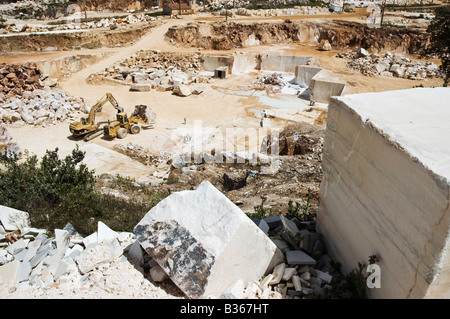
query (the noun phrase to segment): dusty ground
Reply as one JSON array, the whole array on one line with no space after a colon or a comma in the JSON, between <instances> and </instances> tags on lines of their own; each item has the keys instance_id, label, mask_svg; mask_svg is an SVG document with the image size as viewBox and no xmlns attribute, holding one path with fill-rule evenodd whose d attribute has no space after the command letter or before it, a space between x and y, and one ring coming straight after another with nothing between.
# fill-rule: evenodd
<instances>
[{"instance_id":1,"label":"dusty ground","mask_svg":"<svg viewBox=\"0 0 450 319\"><path fill-rule=\"evenodd\" d=\"M109 57L74 74L59 84L63 89L74 96L82 96L88 104L92 105L107 92L111 92L119 103L130 113L136 104L146 104L157 113L157 121L153 129L143 131L125 141L117 139L113 141L99 138L89 142L111 149L117 144L129 142L142 146L155 155L160 155L176 145L174 137L179 135L180 131L200 125L206 131L216 130L223 131L229 127L251 128L258 133L260 120L250 110L257 108L271 109L267 105L263 105L257 97L236 95L217 91L217 87L232 89L248 86L255 79L256 73L243 76L231 76L224 80L218 80L207 86L201 95L185 98L177 96L169 92L130 92L126 86L107 84L91 85L86 82L87 77L110 66L115 62L127 57L139 50L155 50L181 52L195 52L199 49L175 46L165 40L164 35L171 26L187 23L191 21L214 21L221 18L204 15L186 16L182 19L165 19L130 46L73 51L78 54L84 52L108 52L112 53ZM349 69L345 65L346 60L337 58L336 54L341 50L318 51L316 45L304 43L293 43L284 45L271 45L250 47L225 51L214 51L214 54L229 54L235 52L270 52L289 55L305 55L313 58L313 63L336 73L347 81L346 93L372 92L406 88L410 88L415 85L433 86L440 85L442 80L438 79L415 81L396 78L378 77L368 77ZM72 139L68 127L68 123L61 123L47 128L24 126L10 129L15 141L30 152L41 155L48 149L59 148L62 155L70 152L77 144L85 146L86 142ZM300 112L289 118L272 120L272 128L281 130L284 126L293 121L304 121L309 123L324 124L326 117L326 105L311 112ZM54 52L27 52L0 55L0 62L15 63L53 58L69 55L72 51L58 51ZM312 19L316 21L327 19L339 19L351 21L365 19L367 12L363 9L359 9L354 13L348 13L340 15L330 14L311 16L289 16L290 20L303 19ZM120 163L116 173L124 173L137 180L144 174L154 174L154 168L140 170L120 169L132 165L133 161ZM114 117L115 109L106 107L97 117L100 120ZM256 21L257 17L240 17L232 20L247 21ZM211 143L221 147L221 139ZM272 22L286 17L273 17ZM245 138L241 138L237 144L245 143ZM202 26L201 30L207 33L208 28ZM259 151L256 146L250 151ZM209 53L203 49L201 53Z\"/></svg>"},{"instance_id":2,"label":"dusty ground","mask_svg":"<svg viewBox=\"0 0 450 319\"><path fill-rule=\"evenodd\" d=\"M243 76L230 76L224 80L218 80L205 86L205 91L199 96L180 97L169 92L130 92L127 86L110 84L92 85L85 82L89 75L104 70L115 62L127 57L140 50L152 50L183 52L196 52L200 49L175 46L165 40L164 35L169 27L193 21L216 21L224 18L197 15L176 19L167 19L129 46L70 51L4 53L0 55L0 62L19 64L26 61L36 61L85 52L110 52L109 57L74 74L58 85L72 95L82 97L91 106L107 92L111 92L126 112L131 113L136 104L146 104L158 115L153 129L144 130L138 135L128 136L126 140L108 140L100 137L88 142L73 139L68 129L69 123L61 123L43 128L30 126L8 127L14 139L24 149L40 156L48 149L59 148L61 155L68 154L77 144L81 146L95 144L111 150L118 144L132 143L143 147L156 156L164 155L175 146L186 130L201 126L206 137L211 139L208 150L214 147L221 148L223 140L214 138L214 132L223 132L227 128L249 129L250 138L258 135L259 141L248 150L257 151L268 131L260 129L260 119L250 111L256 108L271 109L254 96L245 96L221 92L216 88L237 89L253 82L257 74L250 74ZM275 213L286 213L288 201L299 201L318 191L321 178L321 139L318 139L316 151L304 155L280 156L279 169L273 174L256 174L247 180L247 185L241 189L228 191L223 187L223 174L228 173L237 179L244 178L248 171L260 172L261 166L246 164L225 164L205 163L197 165L191 170L172 169L168 179L157 187L169 187L174 190L195 188L203 179L208 179L246 212L253 212L255 206L261 204L261 196L267 196L266 208ZM388 77L368 77L346 67L346 60L335 57L341 50L317 51L317 45L302 43L250 47L222 52L214 51L214 54L229 54L235 52L259 52L268 51L280 54L310 56L315 64L332 71L347 81L346 93L374 92L410 88L416 85L437 86L442 84L442 79L430 79L417 81ZM150 177L159 169L169 172L169 164L163 163L158 167L146 166L128 157L107 165L95 165L98 173L121 174L139 180L143 177ZM304 121L317 127L309 133L323 138L323 131L326 120L326 104L309 112L299 111L288 118L271 120L272 128L282 130L287 124ZM295 16L270 18L269 20L298 19L345 19L349 21L359 21L366 17L366 11L358 10L356 12L337 16L333 14L316 16ZM116 112L113 108L107 106L97 116L98 120L114 118ZM236 140L238 146L245 145L245 135ZM312 200L312 211L317 210L318 198ZM93 156L101 160L104 154L98 150ZM256 21L260 18L231 19ZM200 29L208 32L206 26Z\"/></svg>"}]
</instances>

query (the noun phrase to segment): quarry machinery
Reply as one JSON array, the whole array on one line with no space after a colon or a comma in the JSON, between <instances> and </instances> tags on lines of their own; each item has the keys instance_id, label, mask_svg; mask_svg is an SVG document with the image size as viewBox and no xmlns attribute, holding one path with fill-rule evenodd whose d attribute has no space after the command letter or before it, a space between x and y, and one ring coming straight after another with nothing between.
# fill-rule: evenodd
<instances>
[{"instance_id":1,"label":"quarry machinery","mask_svg":"<svg viewBox=\"0 0 450 319\"><path fill-rule=\"evenodd\" d=\"M122 113L123 109L118 103L111 93L107 93L91 107L89 114L87 118L83 118L79 121L71 123L69 129L72 134L77 137L84 136L84 141L88 141L101 134L102 129L101 125L109 122L106 121L100 122L95 123L95 113L100 112L102 107L105 103L109 101L117 111L118 113Z\"/></svg>"},{"instance_id":2,"label":"quarry machinery","mask_svg":"<svg viewBox=\"0 0 450 319\"><path fill-rule=\"evenodd\" d=\"M109 122L105 125L103 127L104 136L111 138L117 137L122 139L126 137L128 133L134 134L138 134L142 127L151 128L154 123L150 121L155 118L154 112L145 105L136 105L134 111L129 118L126 113L122 112L117 113L115 121Z\"/></svg>"}]
</instances>

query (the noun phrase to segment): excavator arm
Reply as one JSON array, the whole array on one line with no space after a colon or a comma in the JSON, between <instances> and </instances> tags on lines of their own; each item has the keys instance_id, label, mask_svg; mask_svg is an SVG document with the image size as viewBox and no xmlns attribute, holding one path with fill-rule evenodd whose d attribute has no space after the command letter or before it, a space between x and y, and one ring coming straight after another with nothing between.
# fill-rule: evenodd
<instances>
[{"instance_id":1,"label":"excavator arm","mask_svg":"<svg viewBox=\"0 0 450 319\"><path fill-rule=\"evenodd\" d=\"M118 103L111 93L106 93L103 97L94 104L91 109L87 118L83 118L81 119L83 124L86 125L94 125L95 123L95 113L99 111L104 104L109 101L117 111L118 113L123 112L123 109Z\"/></svg>"}]
</instances>

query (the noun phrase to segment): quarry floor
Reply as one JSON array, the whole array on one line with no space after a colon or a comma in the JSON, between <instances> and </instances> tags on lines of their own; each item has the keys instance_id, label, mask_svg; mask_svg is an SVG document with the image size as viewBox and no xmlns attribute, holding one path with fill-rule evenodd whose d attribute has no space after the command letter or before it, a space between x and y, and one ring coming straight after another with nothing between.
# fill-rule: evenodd
<instances>
[{"instance_id":1,"label":"quarry floor","mask_svg":"<svg viewBox=\"0 0 450 319\"><path fill-rule=\"evenodd\" d=\"M340 59L335 56L343 50L319 51L316 44L298 43L248 47L226 51L207 51L194 48L186 48L173 45L165 39L164 35L171 26L197 21L202 21L207 24L222 18L198 14L177 19L164 19L155 27L131 45L124 47L42 52L13 52L0 54L0 63L18 64L79 54L110 53L107 58L82 70L72 74L66 79L59 82L59 86L71 95L83 97L88 105L92 105L107 92L111 92L120 105L124 106L126 112L131 113L136 104L146 104L158 115L153 129L144 130L138 135L129 136L124 140L108 140L100 137L88 142L72 139L67 122L45 127L22 126L9 128L14 140L24 149L39 156L43 155L47 149L59 148L61 156L67 154L77 145L95 144L112 150L115 144L130 143L144 147L157 156L176 144L173 137L181 130L199 125L206 131L215 129L224 130L231 127L260 131L260 118L251 110L260 109L271 109L278 116L271 120L271 127L280 130L289 123L302 121L323 128L326 120L326 104L318 104L310 111L306 101L300 101L298 109L290 107L275 107L265 104L256 96L233 94L254 81L260 72L241 75L231 75L224 79L216 79L213 83L202 85L206 88L201 95L181 97L168 92L130 92L128 86L106 83L92 85L85 82L89 75L102 70L140 50L154 50L178 52L196 52L227 55L236 52L268 52L281 55L296 55L313 57L313 64L331 71L346 81L345 94L391 90L410 88L417 85L432 86L440 85L442 79L430 79L415 81L391 77L368 77L346 67L346 59ZM104 173L119 174L140 180L143 176L153 174L155 170L141 165L131 158L107 158L108 163L97 153L92 163L98 174ZM309 187L318 190L320 181L319 177L300 192L291 192L296 180L290 185L290 174L284 182L278 181L280 192L266 203L275 206L286 206L290 195L293 200L304 195ZM229 20L244 22L281 21L285 18L294 19L311 19L325 22L338 17L331 15L277 17L271 18L242 18ZM365 11L359 10L355 13L343 14L337 18L351 21L361 21L366 15ZM253 195L245 206L250 212L253 206L260 203L260 195L265 192L252 190ZM115 109L106 107L97 116L98 120L114 118ZM195 186L190 183L181 183L171 187L181 189ZM267 188L266 194L271 186L266 183L256 183L253 187ZM245 137L236 140L237 148L245 144ZM236 200L249 190L244 190L235 194ZM413 60L418 58L404 54ZM274 96L272 102L281 97ZM292 97L288 97L292 105Z\"/></svg>"},{"instance_id":2,"label":"quarry floor","mask_svg":"<svg viewBox=\"0 0 450 319\"><path fill-rule=\"evenodd\" d=\"M227 93L217 88L233 91L237 91L253 82L259 74L257 71L242 76L232 75L224 79L217 79L212 83L203 85L206 90L199 96L180 97L169 92L130 92L128 86L107 84L91 85L86 82L87 77L110 66L115 62L127 57L140 50L153 50L183 52L197 52L217 54L230 54L236 52L270 52L276 54L309 56L313 58L313 63L338 75L347 82L346 94L392 90L410 88L421 84L427 87L441 85L442 79L430 79L415 81L390 77L368 77L346 67L346 60L335 57L340 51L334 48L330 51L317 51L317 45L301 43L249 47L227 51L207 51L174 46L164 39L164 35L170 26L201 20L210 23L224 18L195 15L177 19L166 19L159 25L143 36L132 45L124 47L84 50L41 52L16 52L0 54L0 63L17 64L86 53L111 52L107 58L78 72L72 74L69 78L59 82L59 86L71 95L83 97L88 105L92 105L107 92L111 92L126 112L131 113L136 104L146 104L158 115L153 129L144 130L138 135L129 136L124 140L108 140L100 137L88 142L73 139L68 129L69 123L65 122L45 127L34 126L9 127L13 140L31 153L42 156L47 149L51 150L57 147L62 155L69 154L77 144L82 147L91 143L112 150L115 144L125 144L129 142L144 147L157 156L175 144L173 136L179 130L200 123L203 129L225 129L231 127L260 130L260 119L251 111L255 109L272 109L278 116L271 121L271 127L281 129L290 123L303 121L317 126L317 130L323 130L326 119L327 104L315 106L312 111L306 111L306 104L299 103L299 109L282 110L263 104L258 97ZM260 175L242 189L224 193L233 201L239 204L244 212L253 212L253 206L261 204L261 195L268 196L266 207L272 208L274 213L286 211L289 199L295 201L305 197L308 192L317 192L321 181L320 160L294 156L285 156L280 171L272 175ZM155 169L146 166L129 157L103 159L101 150L95 152L91 167L99 174L103 173L118 174L139 180L144 176L153 174ZM191 178L182 178L176 183L163 183L157 187L169 187L174 190L193 189L204 179L210 179L217 186L224 172L240 173L253 168L246 166L235 166L226 167L212 164L200 166ZM322 15L320 16L296 16L270 18L232 19L252 22L303 19L315 19L326 22L327 19L336 19L336 15ZM115 110L106 107L97 116L98 120L114 118ZM365 14L359 11L353 14L343 15L340 19L359 22ZM305 166L319 168L309 173L300 173ZM246 142L244 137L236 142L241 146ZM313 211L319 202L313 201ZM418 57L403 55L413 59Z\"/></svg>"}]
</instances>

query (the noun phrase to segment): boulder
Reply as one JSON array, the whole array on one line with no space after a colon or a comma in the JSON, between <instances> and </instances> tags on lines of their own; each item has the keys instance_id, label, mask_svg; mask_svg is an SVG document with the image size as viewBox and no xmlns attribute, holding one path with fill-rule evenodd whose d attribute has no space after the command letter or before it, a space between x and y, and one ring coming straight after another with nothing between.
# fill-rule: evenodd
<instances>
[{"instance_id":1,"label":"boulder","mask_svg":"<svg viewBox=\"0 0 450 319\"><path fill-rule=\"evenodd\" d=\"M141 92L147 92L151 90L152 86L151 84L141 83L135 83L130 86L130 91Z\"/></svg>"},{"instance_id":2,"label":"boulder","mask_svg":"<svg viewBox=\"0 0 450 319\"><path fill-rule=\"evenodd\" d=\"M198 95L202 93L204 91L204 87L202 86L195 86L192 90L192 94Z\"/></svg>"},{"instance_id":3,"label":"boulder","mask_svg":"<svg viewBox=\"0 0 450 319\"><path fill-rule=\"evenodd\" d=\"M87 248L77 255L74 259L77 264L81 274L84 274L104 264L110 263L115 260L122 255L123 251L120 246L116 239L110 242L104 241L101 243L96 243L90 244Z\"/></svg>"},{"instance_id":4,"label":"boulder","mask_svg":"<svg viewBox=\"0 0 450 319\"><path fill-rule=\"evenodd\" d=\"M192 93L190 89L187 85L181 84L175 87L174 86L173 92L178 95L184 97L190 96Z\"/></svg>"},{"instance_id":5,"label":"boulder","mask_svg":"<svg viewBox=\"0 0 450 319\"><path fill-rule=\"evenodd\" d=\"M359 50L357 52L358 57L365 57L369 56L369 53L363 48L359 48Z\"/></svg>"},{"instance_id":6,"label":"boulder","mask_svg":"<svg viewBox=\"0 0 450 319\"><path fill-rule=\"evenodd\" d=\"M25 227L30 227L30 221L28 213L5 206L0 205L0 221L3 227L7 231L13 231L18 229L22 229Z\"/></svg>"},{"instance_id":7,"label":"boulder","mask_svg":"<svg viewBox=\"0 0 450 319\"><path fill-rule=\"evenodd\" d=\"M330 51L332 47L331 46L331 45L328 40L322 40L319 45L318 49L321 51Z\"/></svg>"},{"instance_id":8,"label":"boulder","mask_svg":"<svg viewBox=\"0 0 450 319\"><path fill-rule=\"evenodd\" d=\"M171 194L148 212L144 217L135 227L134 232L142 247L164 270L175 284L190 298L197 298L218 297L228 288L240 279L247 283L258 279L282 262L283 255L276 246L240 209L209 182L204 180L195 191L183 191Z\"/></svg>"},{"instance_id":9,"label":"boulder","mask_svg":"<svg viewBox=\"0 0 450 319\"><path fill-rule=\"evenodd\" d=\"M400 64L394 64L390 67L389 71L393 73L395 76L399 77L403 77L404 73L405 73L405 69L404 67L399 65Z\"/></svg>"}]
</instances>

